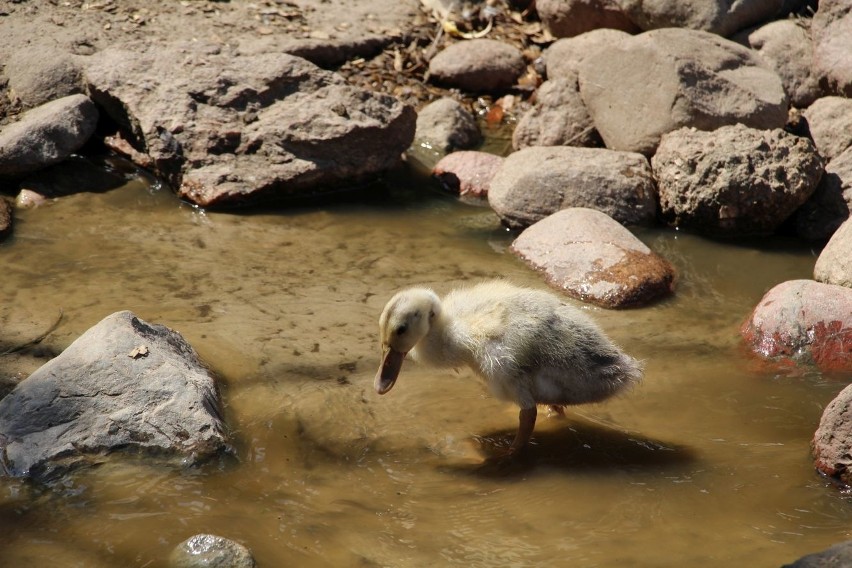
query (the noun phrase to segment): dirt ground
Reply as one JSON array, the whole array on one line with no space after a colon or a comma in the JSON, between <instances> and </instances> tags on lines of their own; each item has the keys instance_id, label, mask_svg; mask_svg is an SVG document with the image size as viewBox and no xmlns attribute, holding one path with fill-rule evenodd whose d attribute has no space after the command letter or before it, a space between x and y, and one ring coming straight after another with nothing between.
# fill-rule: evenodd
<instances>
[{"instance_id":1,"label":"dirt ground","mask_svg":"<svg viewBox=\"0 0 852 568\"><path fill-rule=\"evenodd\" d=\"M144 0L61 0L37 1L16 0L0 3L0 64L20 49L62 50L83 57L110 46L128 46L139 42L202 41L232 45L244 52L284 51L299 54L337 71L354 84L370 90L391 94L416 108L449 92L425 81L429 58L451 43L473 37L485 37L509 42L523 51L530 65L517 90L499 104L498 115L529 96L540 82L535 63L543 47L553 40L541 27L533 11L505 0L461 4L451 13L442 12L441 0L275 0L221 2L194 0L151 2ZM491 98L453 94L481 113L493 106ZM20 110L9 105L6 97L1 97L0 114L13 115ZM9 82L0 73L0 89Z\"/></svg>"}]
</instances>

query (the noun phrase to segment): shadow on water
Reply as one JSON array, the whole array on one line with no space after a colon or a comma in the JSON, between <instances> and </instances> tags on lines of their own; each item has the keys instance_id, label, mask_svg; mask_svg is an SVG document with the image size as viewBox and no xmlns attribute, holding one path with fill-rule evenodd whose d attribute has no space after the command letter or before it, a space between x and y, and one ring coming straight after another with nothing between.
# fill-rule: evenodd
<instances>
[{"instance_id":1,"label":"shadow on water","mask_svg":"<svg viewBox=\"0 0 852 568\"><path fill-rule=\"evenodd\" d=\"M522 454L511 460L501 459L514 438L514 431L500 430L477 438L486 459L482 464L450 466L450 469L487 478L512 478L529 474L543 469L577 473L614 474L625 470L660 469L683 466L695 460L694 451L690 448L646 437L634 432L628 432L589 422L568 419L562 427L534 433L532 440Z\"/></svg>"}]
</instances>

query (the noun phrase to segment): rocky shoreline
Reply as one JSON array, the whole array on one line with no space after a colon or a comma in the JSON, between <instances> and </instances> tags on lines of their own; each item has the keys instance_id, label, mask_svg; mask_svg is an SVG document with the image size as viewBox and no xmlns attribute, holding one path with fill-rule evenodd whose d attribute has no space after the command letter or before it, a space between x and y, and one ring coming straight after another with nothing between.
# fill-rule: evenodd
<instances>
[{"instance_id":1,"label":"rocky shoreline","mask_svg":"<svg viewBox=\"0 0 852 568\"><path fill-rule=\"evenodd\" d=\"M183 199L199 207L224 209L278 204L292 198L329 194L381 177L415 146L427 147L442 159L431 166L443 185L463 198L490 206L505 225L519 233L511 250L567 295L608 308L639 307L676 293L677 277L670 264L631 235L629 227L667 225L714 238L733 239L782 233L824 246L815 264L813 280L778 283L744 320L742 340L757 357L778 365L814 365L826 373L848 374L852 369L852 68L852 14L841 0L744 3L726 11L722 2L691 0L677 14L663 9L665 3L618 0L583 2L539 0L532 5L497 2L470 4L453 12L441 1L295 2L175 2L153 7L144 1L12 3L0 10L0 23L9 33L0 48L0 240L14 231L14 208L34 206L78 188L44 182L79 155L110 149L158 176ZM12 424L0 408L0 427L6 475L47 471L115 447L139 446L144 452L155 435L110 425L133 439L64 442L49 456L8 453L32 445L16 431L38 432L38 426ZM851 486L849 421L845 416L852 393L846 388L826 410L813 444L817 470ZM513 152L504 157L479 151L481 123L514 125ZM197 404L211 410L212 422L197 429L218 436L202 443L205 456L227 450L214 389ZM181 432L154 450L198 455ZM40 380L33 375L2 401L8 403ZM125 365L146 355L115 357Z\"/></svg>"}]
</instances>

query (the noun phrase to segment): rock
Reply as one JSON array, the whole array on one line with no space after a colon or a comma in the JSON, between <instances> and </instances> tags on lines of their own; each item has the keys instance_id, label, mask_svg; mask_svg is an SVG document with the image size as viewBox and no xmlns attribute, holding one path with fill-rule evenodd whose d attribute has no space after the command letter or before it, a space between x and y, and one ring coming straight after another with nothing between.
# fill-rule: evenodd
<instances>
[{"instance_id":1,"label":"rock","mask_svg":"<svg viewBox=\"0 0 852 568\"><path fill-rule=\"evenodd\" d=\"M656 193L650 167L646 159L638 154L601 149L566 147L529 147L510 154L492 179L489 194L489 203L504 223L511 228L520 228L528 226L559 210L571 207L586 207L602 211L620 223L638 225L654 224L656 217Z\"/></svg>"},{"instance_id":2,"label":"rock","mask_svg":"<svg viewBox=\"0 0 852 568\"><path fill-rule=\"evenodd\" d=\"M137 51L109 48L90 57L85 75L92 96L123 128L127 140L139 151L149 155L157 173L166 179L185 199L202 206L233 206L314 194L372 178L396 164L413 139L416 117L413 109L385 95L363 91L350 86L341 76L323 70L300 58L283 54L240 55L203 42L140 46Z\"/></svg>"},{"instance_id":3,"label":"rock","mask_svg":"<svg viewBox=\"0 0 852 568\"><path fill-rule=\"evenodd\" d=\"M514 47L496 40L486 39L474 39L455 43L440 52L430 61L428 73L429 79L441 84L471 92L500 92L511 88L525 70L526 66L522 53Z\"/></svg>"},{"instance_id":4,"label":"rock","mask_svg":"<svg viewBox=\"0 0 852 568\"><path fill-rule=\"evenodd\" d=\"M84 191L89 192L105 192L125 185L128 181L124 176L113 170L106 168L103 163L98 163L89 158L81 156L72 156L58 164L38 171L25 177L19 184L19 188L29 190L46 198L60 197Z\"/></svg>"},{"instance_id":5,"label":"rock","mask_svg":"<svg viewBox=\"0 0 852 568\"><path fill-rule=\"evenodd\" d=\"M810 34L810 20L802 18L794 19L778 20L765 25L747 34L747 45L756 51L778 74L781 79L784 89L792 105L801 108L809 107L822 93L818 78L812 71L813 49Z\"/></svg>"},{"instance_id":6,"label":"rock","mask_svg":"<svg viewBox=\"0 0 852 568\"><path fill-rule=\"evenodd\" d=\"M9 79L10 98L25 108L32 108L74 94L83 93L82 68L71 54L47 45L34 44L14 52L5 65L5 72Z\"/></svg>"},{"instance_id":7,"label":"rock","mask_svg":"<svg viewBox=\"0 0 852 568\"><path fill-rule=\"evenodd\" d=\"M615 0L537 0L535 7L543 26L555 37L562 38L574 37L588 31L603 28L610 28L632 33L640 30L623 12Z\"/></svg>"},{"instance_id":8,"label":"rock","mask_svg":"<svg viewBox=\"0 0 852 568\"><path fill-rule=\"evenodd\" d=\"M98 110L89 98L81 94L76 94L47 103L24 113L18 121L7 126L0 133L0 176L15 176L35 171L60 162L82 147L93 133L98 122Z\"/></svg>"},{"instance_id":9,"label":"rock","mask_svg":"<svg viewBox=\"0 0 852 568\"><path fill-rule=\"evenodd\" d=\"M725 125L740 123L759 129L782 128L787 121L787 100L780 78L756 53L740 45L706 32L681 29L660 29L635 36L599 50L580 63L579 85L581 95L598 131L609 148L652 155L663 134L684 126L691 126L704 130L712 130Z\"/></svg>"},{"instance_id":10,"label":"rock","mask_svg":"<svg viewBox=\"0 0 852 568\"><path fill-rule=\"evenodd\" d=\"M0 242L11 234L13 222L12 207L10 203L7 199L0 197Z\"/></svg>"},{"instance_id":11,"label":"rock","mask_svg":"<svg viewBox=\"0 0 852 568\"><path fill-rule=\"evenodd\" d=\"M826 165L824 174L816 190L809 200L796 212L796 231L802 237L809 240L827 240L849 216L852 209L852 146L849 149L832 160Z\"/></svg>"},{"instance_id":12,"label":"rock","mask_svg":"<svg viewBox=\"0 0 852 568\"><path fill-rule=\"evenodd\" d=\"M786 564L781 568L838 568L852 565L852 541L848 541L833 546L823 551L807 555L790 564Z\"/></svg>"},{"instance_id":13,"label":"rock","mask_svg":"<svg viewBox=\"0 0 852 568\"><path fill-rule=\"evenodd\" d=\"M749 0L734 2L727 0L680 0L676 3L666 0L615 0L622 10L643 30L662 28L687 28L695 30L702 30L726 37L739 30L777 18L804 4L804 0Z\"/></svg>"},{"instance_id":14,"label":"rock","mask_svg":"<svg viewBox=\"0 0 852 568\"><path fill-rule=\"evenodd\" d=\"M815 264L814 273L814 279L820 282L852 288L852 219L847 219L833 235L820 254Z\"/></svg>"},{"instance_id":15,"label":"rock","mask_svg":"<svg viewBox=\"0 0 852 568\"><path fill-rule=\"evenodd\" d=\"M512 140L513 146L516 150L530 146L569 146L594 147L603 145L580 95L577 79L556 79L546 81L539 87L535 103L521 118L514 129Z\"/></svg>"},{"instance_id":16,"label":"rock","mask_svg":"<svg viewBox=\"0 0 852 568\"><path fill-rule=\"evenodd\" d=\"M803 113L806 120L808 129L820 153L825 159L830 160L839 155L852 146L852 99L834 96L829 96L818 99L808 108Z\"/></svg>"},{"instance_id":17,"label":"rock","mask_svg":"<svg viewBox=\"0 0 852 568\"><path fill-rule=\"evenodd\" d=\"M502 166L504 158L490 153L475 151L460 151L449 154L440 160L435 166L432 173L447 189L461 196L479 199L487 198L490 182L497 170Z\"/></svg>"},{"instance_id":18,"label":"rock","mask_svg":"<svg viewBox=\"0 0 852 568\"><path fill-rule=\"evenodd\" d=\"M180 457L183 461L196 462L228 449L215 381L189 344L177 333L161 325L147 324L127 310L108 316L77 339L62 353L24 380L0 402L0 441L3 459L0 467L6 475L42 478L98 459L102 455L117 449Z\"/></svg>"},{"instance_id":19,"label":"rock","mask_svg":"<svg viewBox=\"0 0 852 568\"><path fill-rule=\"evenodd\" d=\"M177 546L169 556L169 568L254 568L256 563L249 549L234 541L223 537L207 534L199 534L189 538Z\"/></svg>"},{"instance_id":20,"label":"rock","mask_svg":"<svg viewBox=\"0 0 852 568\"><path fill-rule=\"evenodd\" d=\"M580 63L587 57L604 47L609 46L631 37L628 33L613 29L602 28L594 30L569 38L559 39L548 47L543 54L548 79L577 79Z\"/></svg>"},{"instance_id":21,"label":"rock","mask_svg":"<svg viewBox=\"0 0 852 568\"><path fill-rule=\"evenodd\" d=\"M533 267L544 272L548 283L580 300L608 308L625 308L647 304L673 292L675 275L671 264L653 252L624 227L602 212L584 208L569 208L555 213L529 227L513 243L510 249Z\"/></svg>"},{"instance_id":22,"label":"rock","mask_svg":"<svg viewBox=\"0 0 852 568\"><path fill-rule=\"evenodd\" d=\"M445 97L428 104L420 110L417 116L415 139L422 143L426 143L433 149L446 153L458 149L468 149L478 144L482 138L474 116L458 102L450 98Z\"/></svg>"},{"instance_id":23,"label":"rock","mask_svg":"<svg viewBox=\"0 0 852 568\"><path fill-rule=\"evenodd\" d=\"M671 225L704 234L719 236L769 235L810 197L819 182L823 172L823 163L812 143L808 139L795 136L779 129L765 131L737 125L720 128L710 133L685 127L665 135L651 163L658 187L662 215Z\"/></svg>"},{"instance_id":24,"label":"rock","mask_svg":"<svg viewBox=\"0 0 852 568\"><path fill-rule=\"evenodd\" d=\"M794 280L779 284L767 292L742 327L741 334L749 348L761 357L776 360L782 363L797 362L814 363L824 372L852 372L852 289L808 280Z\"/></svg>"},{"instance_id":25,"label":"rock","mask_svg":"<svg viewBox=\"0 0 852 568\"><path fill-rule=\"evenodd\" d=\"M852 485L852 430L852 385L848 385L825 408L812 442L812 450L814 457L816 469L820 472L847 485ZM845 549L844 553L847 560L852 561L852 551ZM835 564L829 566L850 566L848 562Z\"/></svg>"},{"instance_id":26,"label":"rock","mask_svg":"<svg viewBox=\"0 0 852 568\"><path fill-rule=\"evenodd\" d=\"M15 201L15 207L22 209L32 209L44 205L48 199L47 197L35 191L28 189L21 189L17 195Z\"/></svg>"},{"instance_id":27,"label":"rock","mask_svg":"<svg viewBox=\"0 0 852 568\"><path fill-rule=\"evenodd\" d=\"M852 11L847 0L820 0L817 12L813 17L812 32L814 47L814 57L813 64L814 72L819 76L822 87L829 93L852 97L852 60L849 56L852 51Z\"/></svg>"}]
</instances>

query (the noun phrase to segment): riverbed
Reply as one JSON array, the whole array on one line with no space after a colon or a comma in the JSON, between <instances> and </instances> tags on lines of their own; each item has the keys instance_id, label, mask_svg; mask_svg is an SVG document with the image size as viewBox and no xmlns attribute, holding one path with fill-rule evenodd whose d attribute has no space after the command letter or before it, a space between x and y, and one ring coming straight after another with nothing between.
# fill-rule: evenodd
<instances>
[{"instance_id":1,"label":"riverbed","mask_svg":"<svg viewBox=\"0 0 852 568\"><path fill-rule=\"evenodd\" d=\"M39 208L17 211L13 237L0 244L0 341L36 336L62 313L60 324L39 346L20 355L0 357L0 374L28 373L107 315L123 309L181 332L218 377L236 456L185 469L153 459L119 455L46 484L0 479L0 524L3 566L159 567L176 544L202 531L227 537L249 546L260 566L668 566L779 565L851 537L852 501L814 472L809 445L823 408L847 383L807 367L779 367L759 362L742 347L738 328L766 291L784 280L810 277L819 250L791 238L722 243L664 228L636 230L637 236L675 265L679 276L674 297L645 308L614 312L578 303L628 352L646 363L646 378L635 390L605 403L569 409L565 418L540 416L529 452L518 463L497 469L482 462L508 445L517 426L517 408L491 398L469 371L437 372L406 361L395 389L381 398L371 388L380 357L376 322L384 304L396 290L419 283L441 292L495 276L546 290L544 280L507 250L513 238L488 208L459 202L413 168L403 165L386 179L336 203L312 203L227 213L205 211L186 205L141 172L113 191L69 195Z\"/></svg>"}]
</instances>

